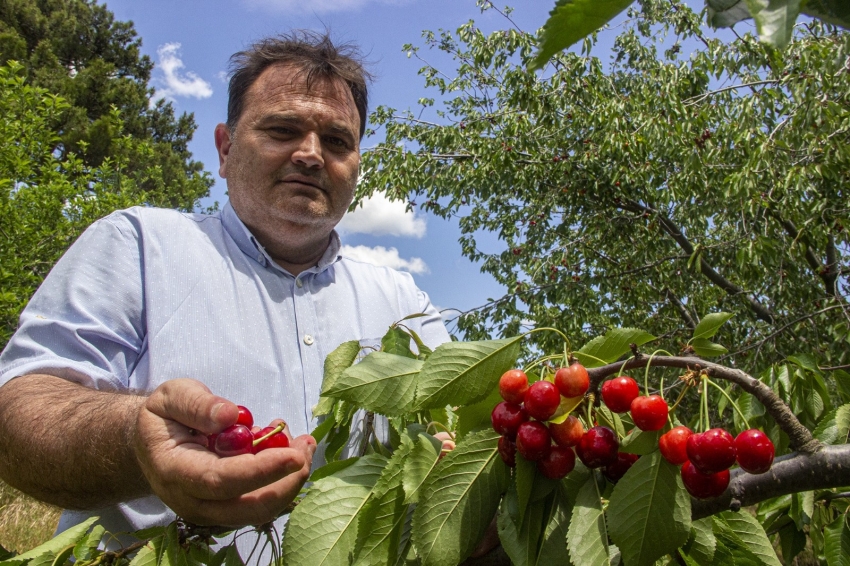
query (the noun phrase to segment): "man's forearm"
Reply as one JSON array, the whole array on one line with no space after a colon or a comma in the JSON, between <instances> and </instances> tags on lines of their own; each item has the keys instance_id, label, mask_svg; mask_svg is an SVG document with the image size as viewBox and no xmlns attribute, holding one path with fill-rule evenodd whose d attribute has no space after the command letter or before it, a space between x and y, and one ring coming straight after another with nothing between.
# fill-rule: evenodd
<instances>
[{"instance_id":1,"label":"man's forearm","mask_svg":"<svg viewBox=\"0 0 850 566\"><path fill-rule=\"evenodd\" d=\"M97 391L51 375L31 375L15 378L0 388L0 477L11 485L38 499L64 508L77 509L93 508L149 494L150 488L141 471L134 453L132 439L138 413L146 398L142 396Z\"/></svg>"}]
</instances>

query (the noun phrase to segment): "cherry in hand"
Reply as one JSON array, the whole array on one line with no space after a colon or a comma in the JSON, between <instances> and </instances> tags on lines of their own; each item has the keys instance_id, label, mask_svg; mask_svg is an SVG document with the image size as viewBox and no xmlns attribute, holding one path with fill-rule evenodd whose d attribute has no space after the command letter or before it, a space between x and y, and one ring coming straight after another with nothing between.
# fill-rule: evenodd
<instances>
[{"instance_id":1,"label":"cherry in hand","mask_svg":"<svg viewBox=\"0 0 850 566\"><path fill-rule=\"evenodd\" d=\"M222 457L229 457L244 454L250 454L252 451L252 445L254 437L251 431L247 426L240 424L236 424L220 432L215 438L213 449L215 453Z\"/></svg>"},{"instance_id":2,"label":"cherry in hand","mask_svg":"<svg viewBox=\"0 0 850 566\"><path fill-rule=\"evenodd\" d=\"M620 376L604 382L601 388L601 393L602 399L605 404L612 412L619 413L623 413L630 410L632 401L639 396L639 388L637 382L629 376Z\"/></svg>"}]
</instances>

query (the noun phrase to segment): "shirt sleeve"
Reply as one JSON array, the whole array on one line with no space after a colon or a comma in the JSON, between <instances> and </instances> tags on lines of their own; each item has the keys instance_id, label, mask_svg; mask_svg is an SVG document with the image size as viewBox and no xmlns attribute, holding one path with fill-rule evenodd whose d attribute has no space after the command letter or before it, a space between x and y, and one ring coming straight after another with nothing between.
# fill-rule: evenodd
<instances>
[{"instance_id":1,"label":"shirt sleeve","mask_svg":"<svg viewBox=\"0 0 850 566\"><path fill-rule=\"evenodd\" d=\"M92 224L67 251L50 272L21 315L18 329L0 356L0 385L18 376L36 373L47 373L99 389L118 390L127 388L130 376L137 363L145 345L145 321L139 232L131 221L119 212Z\"/></svg>"},{"instance_id":2,"label":"shirt sleeve","mask_svg":"<svg viewBox=\"0 0 850 566\"><path fill-rule=\"evenodd\" d=\"M420 307L419 311L427 315L420 318L420 336L425 344L434 349L441 344L447 342L452 341L440 313L431 302L429 296L423 291L417 288L418 299Z\"/></svg>"}]
</instances>

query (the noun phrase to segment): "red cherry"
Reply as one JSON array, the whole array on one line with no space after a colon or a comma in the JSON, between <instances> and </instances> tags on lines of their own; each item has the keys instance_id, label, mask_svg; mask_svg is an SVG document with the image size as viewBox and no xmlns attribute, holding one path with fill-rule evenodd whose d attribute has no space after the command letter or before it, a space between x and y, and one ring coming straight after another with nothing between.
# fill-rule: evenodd
<instances>
[{"instance_id":1,"label":"red cherry","mask_svg":"<svg viewBox=\"0 0 850 566\"><path fill-rule=\"evenodd\" d=\"M575 453L571 448L558 446L553 446L547 455L537 461L537 468L545 477L555 480L559 480L563 478L573 470L575 465Z\"/></svg>"},{"instance_id":2,"label":"red cherry","mask_svg":"<svg viewBox=\"0 0 850 566\"><path fill-rule=\"evenodd\" d=\"M252 452L256 454L261 451L272 448L285 448L289 447L289 438L282 432L278 432L265 440L253 446ZM253 434L255 440L259 439L274 431L277 427L266 427Z\"/></svg>"},{"instance_id":3,"label":"red cherry","mask_svg":"<svg viewBox=\"0 0 850 566\"><path fill-rule=\"evenodd\" d=\"M500 377L499 384L499 389L501 397L506 401L517 404L523 403L526 394L529 388L527 375L521 369L511 369L506 372Z\"/></svg>"},{"instance_id":4,"label":"red cherry","mask_svg":"<svg viewBox=\"0 0 850 566\"><path fill-rule=\"evenodd\" d=\"M547 427L540 422L534 421L530 421L521 424L518 430L516 440L516 447L518 452L528 461L536 461L542 458L549 452L551 445L551 438Z\"/></svg>"},{"instance_id":5,"label":"red cherry","mask_svg":"<svg viewBox=\"0 0 850 566\"><path fill-rule=\"evenodd\" d=\"M516 456L517 448L515 443L505 436L500 436L498 444L498 452L504 463L510 467L516 467Z\"/></svg>"},{"instance_id":6,"label":"red cherry","mask_svg":"<svg viewBox=\"0 0 850 566\"><path fill-rule=\"evenodd\" d=\"M662 455L669 463L676 465L680 465L688 460L686 448L687 439L694 433L688 427L682 426L678 426L663 434L659 439L659 448Z\"/></svg>"},{"instance_id":7,"label":"red cherry","mask_svg":"<svg viewBox=\"0 0 850 566\"><path fill-rule=\"evenodd\" d=\"M750 429L742 432L736 437L734 442L736 451L736 455L738 463L742 469L752 474L759 474L767 472L771 467L775 454L775 449L773 443L765 433L757 429Z\"/></svg>"},{"instance_id":8,"label":"red cherry","mask_svg":"<svg viewBox=\"0 0 850 566\"><path fill-rule=\"evenodd\" d=\"M617 456L617 461L602 468L602 473L607 479L613 483L617 483L634 464L638 460L639 456L634 454L619 452Z\"/></svg>"},{"instance_id":9,"label":"red cherry","mask_svg":"<svg viewBox=\"0 0 850 566\"><path fill-rule=\"evenodd\" d=\"M559 424L553 423L549 423L548 427L553 440L557 445L565 447L570 447L574 446L578 443L585 431L581 421L573 415L569 415L565 421Z\"/></svg>"},{"instance_id":10,"label":"red cherry","mask_svg":"<svg viewBox=\"0 0 850 566\"><path fill-rule=\"evenodd\" d=\"M587 431L581 438L575 449L578 456L587 468L596 468L612 464L617 460L619 444L616 434L609 428L602 426L594 426Z\"/></svg>"},{"instance_id":11,"label":"red cherry","mask_svg":"<svg viewBox=\"0 0 850 566\"><path fill-rule=\"evenodd\" d=\"M561 395L568 398L581 396L585 394L589 388L590 383L588 372L580 363L576 362L567 367L563 367L558 370L555 375L555 384Z\"/></svg>"},{"instance_id":12,"label":"red cherry","mask_svg":"<svg viewBox=\"0 0 850 566\"><path fill-rule=\"evenodd\" d=\"M249 428L243 425L237 424L226 429L217 435L214 446L214 450L219 456L226 457L234 456L242 454L250 454L252 451L252 443L254 438Z\"/></svg>"},{"instance_id":13,"label":"red cherry","mask_svg":"<svg viewBox=\"0 0 850 566\"><path fill-rule=\"evenodd\" d=\"M603 401L610 410L616 413L623 413L630 410L632 401L639 396L639 388L637 382L629 376L620 376L604 382L601 388L601 393Z\"/></svg>"},{"instance_id":14,"label":"red cherry","mask_svg":"<svg viewBox=\"0 0 850 566\"><path fill-rule=\"evenodd\" d=\"M647 396L639 396L632 401L630 408L631 415L634 423L641 431L654 431L662 429L667 422L668 414L668 405L660 395L651 395Z\"/></svg>"},{"instance_id":15,"label":"red cherry","mask_svg":"<svg viewBox=\"0 0 850 566\"><path fill-rule=\"evenodd\" d=\"M681 476L684 484L688 492L693 496L699 499L707 499L719 496L725 491L728 486L730 479L730 473L728 469L716 473L706 474L699 471L690 461L686 461L683 465L681 471Z\"/></svg>"},{"instance_id":16,"label":"red cherry","mask_svg":"<svg viewBox=\"0 0 850 566\"><path fill-rule=\"evenodd\" d=\"M731 467L736 462L736 454L733 436L720 427L703 432L691 435L686 442L686 449L688 458L695 467L704 474L716 473Z\"/></svg>"},{"instance_id":17,"label":"red cherry","mask_svg":"<svg viewBox=\"0 0 850 566\"><path fill-rule=\"evenodd\" d=\"M511 440L515 438L520 424L529 420L529 416L523 407L519 405L505 401L496 405L491 413L491 421L494 429L497 433L509 437Z\"/></svg>"},{"instance_id":18,"label":"red cherry","mask_svg":"<svg viewBox=\"0 0 850 566\"><path fill-rule=\"evenodd\" d=\"M547 381L538 381L530 386L524 401L525 409L531 417L541 421L546 421L553 415L560 405L560 395L555 385Z\"/></svg>"},{"instance_id":19,"label":"red cherry","mask_svg":"<svg viewBox=\"0 0 850 566\"><path fill-rule=\"evenodd\" d=\"M254 419L250 410L243 406L237 404L238 412L238 416L237 420L235 424L243 425L251 429L254 423Z\"/></svg>"}]
</instances>

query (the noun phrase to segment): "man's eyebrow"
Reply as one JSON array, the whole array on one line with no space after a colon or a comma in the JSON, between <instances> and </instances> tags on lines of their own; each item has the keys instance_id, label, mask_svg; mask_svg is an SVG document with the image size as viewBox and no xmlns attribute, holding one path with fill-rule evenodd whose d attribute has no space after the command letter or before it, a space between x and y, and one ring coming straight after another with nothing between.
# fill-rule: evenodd
<instances>
[{"instance_id":1,"label":"man's eyebrow","mask_svg":"<svg viewBox=\"0 0 850 566\"><path fill-rule=\"evenodd\" d=\"M300 125L305 121L294 114L285 113L270 114L262 118L259 123L259 127L270 127L276 124L289 124L295 126ZM326 133L347 137L354 139L357 137L354 131L349 127L341 123L331 123L325 129Z\"/></svg>"}]
</instances>

